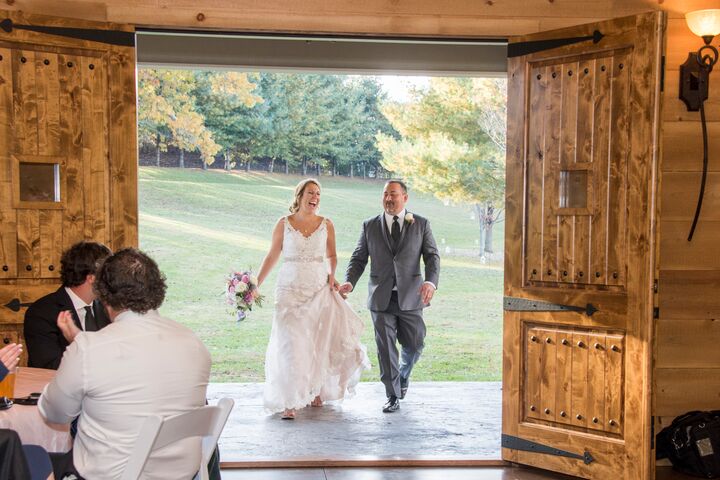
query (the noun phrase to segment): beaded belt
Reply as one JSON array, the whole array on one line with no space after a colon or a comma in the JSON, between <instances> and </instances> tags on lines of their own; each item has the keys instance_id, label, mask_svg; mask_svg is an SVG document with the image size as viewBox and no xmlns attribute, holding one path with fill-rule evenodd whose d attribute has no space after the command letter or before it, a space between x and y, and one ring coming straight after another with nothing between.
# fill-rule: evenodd
<instances>
[{"instance_id":1,"label":"beaded belt","mask_svg":"<svg viewBox=\"0 0 720 480\"><path fill-rule=\"evenodd\" d=\"M284 262L308 263L322 263L325 257L321 256L295 255L297 256L289 256L284 258Z\"/></svg>"}]
</instances>

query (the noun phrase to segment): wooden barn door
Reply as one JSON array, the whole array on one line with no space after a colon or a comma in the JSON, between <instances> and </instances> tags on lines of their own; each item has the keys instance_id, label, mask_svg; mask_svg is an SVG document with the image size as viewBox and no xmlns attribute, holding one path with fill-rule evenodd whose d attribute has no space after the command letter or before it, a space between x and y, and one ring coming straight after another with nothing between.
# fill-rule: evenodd
<instances>
[{"instance_id":1,"label":"wooden barn door","mask_svg":"<svg viewBox=\"0 0 720 480\"><path fill-rule=\"evenodd\" d=\"M509 45L507 192L503 385L503 459L587 478L606 479L641 479L649 477L651 445L650 374L655 238L655 203L661 63L664 17L659 12L522 37Z\"/></svg>"},{"instance_id":2,"label":"wooden barn door","mask_svg":"<svg viewBox=\"0 0 720 480\"><path fill-rule=\"evenodd\" d=\"M0 11L0 195L0 342L22 341L21 326L26 306L44 294L59 287L60 257L62 251L74 243L86 239L102 242L114 248L136 244L137 227L134 33L127 27Z\"/></svg>"}]
</instances>

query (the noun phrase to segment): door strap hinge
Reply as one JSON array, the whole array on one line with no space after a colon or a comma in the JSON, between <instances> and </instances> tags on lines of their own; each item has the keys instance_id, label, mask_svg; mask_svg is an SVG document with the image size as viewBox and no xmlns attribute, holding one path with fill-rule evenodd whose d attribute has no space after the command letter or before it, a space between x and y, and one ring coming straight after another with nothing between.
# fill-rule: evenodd
<instances>
[{"instance_id":1,"label":"door strap hinge","mask_svg":"<svg viewBox=\"0 0 720 480\"><path fill-rule=\"evenodd\" d=\"M98 42L113 45L127 47L135 47L135 33L126 31L79 28L52 26L30 25L16 24L11 19L7 18L0 21L0 28L7 33L11 33L15 29L24 30L69 38Z\"/></svg>"},{"instance_id":2,"label":"door strap hinge","mask_svg":"<svg viewBox=\"0 0 720 480\"><path fill-rule=\"evenodd\" d=\"M586 465L591 463L595 460L590 453L591 452L586 451L582 454L578 454L566 451L524 439L519 437L503 434L502 433L501 442L501 447L516 450L533 452L582 460Z\"/></svg>"},{"instance_id":3,"label":"door strap hinge","mask_svg":"<svg viewBox=\"0 0 720 480\"><path fill-rule=\"evenodd\" d=\"M504 310L509 311L569 311L583 313L589 317L590 317L599 310L590 303L583 307L558 304L535 300L505 296L503 302Z\"/></svg>"},{"instance_id":4,"label":"door strap hinge","mask_svg":"<svg viewBox=\"0 0 720 480\"><path fill-rule=\"evenodd\" d=\"M29 307L33 303L21 303L19 299L18 298L14 298L3 306L15 312L18 312L21 308L25 307Z\"/></svg>"},{"instance_id":5,"label":"door strap hinge","mask_svg":"<svg viewBox=\"0 0 720 480\"><path fill-rule=\"evenodd\" d=\"M574 44L590 40L595 44L599 43L604 36L599 30L594 30L593 35L575 37L540 40L512 43L508 44L507 56L510 58L521 56Z\"/></svg>"}]
</instances>

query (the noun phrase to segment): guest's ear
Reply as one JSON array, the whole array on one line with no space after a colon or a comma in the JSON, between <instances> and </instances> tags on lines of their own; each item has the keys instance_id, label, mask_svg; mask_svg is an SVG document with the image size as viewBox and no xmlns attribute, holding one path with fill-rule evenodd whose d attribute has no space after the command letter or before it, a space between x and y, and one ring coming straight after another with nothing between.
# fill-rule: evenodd
<instances>
[{"instance_id":1,"label":"guest's ear","mask_svg":"<svg viewBox=\"0 0 720 480\"><path fill-rule=\"evenodd\" d=\"M89 285L93 285L96 278L95 274L88 274L86 277L86 278L85 282L89 284Z\"/></svg>"}]
</instances>

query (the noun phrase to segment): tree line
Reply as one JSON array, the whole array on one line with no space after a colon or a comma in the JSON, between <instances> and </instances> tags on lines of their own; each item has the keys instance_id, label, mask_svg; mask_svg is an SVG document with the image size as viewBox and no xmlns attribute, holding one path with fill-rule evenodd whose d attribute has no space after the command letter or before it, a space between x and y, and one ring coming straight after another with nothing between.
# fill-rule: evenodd
<instances>
[{"instance_id":1,"label":"tree line","mask_svg":"<svg viewBox=\"0 0 720 480\"><path fill-rule=\"evenodd\" d=\"M141 147L154 149L159 164L160 153L173 146L179 153L179 166L184 166L184 152L199 152L204 168L220 160L224 169L241 168L250 169L253 162L263 162L271 173L277 169L316 173L321 171L351 176L364 175L381 169L381 155L376 145L375 137L379 132L395 138L398 134L379 109L386 98L376 78L339 75L272 73L253 73L145 68L138 71L138 133Z\"/></svg>"}]
</instances>

